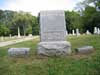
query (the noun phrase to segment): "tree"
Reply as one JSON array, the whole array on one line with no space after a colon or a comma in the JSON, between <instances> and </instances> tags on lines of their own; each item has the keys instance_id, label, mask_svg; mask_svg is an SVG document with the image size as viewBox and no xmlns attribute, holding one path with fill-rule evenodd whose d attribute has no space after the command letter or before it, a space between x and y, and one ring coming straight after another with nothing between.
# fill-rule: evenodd
<instances>
[{"instance_id":1,"label":"tree","mask_svg":"<svg viewBox=\"0 0 100 75\"><path fill-rule=\"evenodd\" d=\"M37 17L33 16L32 23L32 29L33 33L32 31L33 35L38 35L39 33L39 17Z\"/></svg>"},{"instance_id":2,"label":"tree","mask_svg":"<svg viewBox=\"0 0 100 75\"><path fill-rule=\"evenodd\" d=\"M6 36L10 31L5 25L0 24L0 36Z\"/></svg>"},{"instance_id":3,"label":"tree","mask_svg":"<svg viewBox=\"0 0 100 75\"><path fill-rule=\"evenodd\" d=\"M66 23L67 30L70 32L74 29L79 28L81 32L83 31L83 27L81 18L80 14L74 11L68 12L70 11L65 11L65 15Z\"/></svg>"},{"instance_id":4,"label":"tree","mask_svg":"<svg viewBox=\"0 0 100 75\"><path fill-rule=\"evenodd\" d=\"M27 34L32 33L32 27L31 29L32 25L32 17L33 19L32 15L28 14L30 13L22 12L16 12L14 15L14 17L11 28L13 33L15 29L16 31L18 27L19 27L21 31L21 35L25 35L24 36ZM28 33L28 31L29 31L29 32ZM16 34L17 34L17 33L16 32Z\"/></svg>"},{"instance_id":5,"label":"tree","mask_svg":"<svg viewBox=\"0 0 100 75\"><path fill-rule=\"evenodd\" d=\"M12 34L13 35L17 35L18 33L17 34L18 28L19 27L21 34L21 35L25 35L23 36L30 34L34 34L35 35L39 34L39 26L37 17L33 16L28 12L23 12L21 11L19 12L7 10L3 11L4 10L0 10L0 22L3 26L4 24L4 28L5 26L8 30L9 28L9 33L7 33L7 35Z\"/></svg>"},{"instance_id":6,"label":"tree","mask_svg":"<svg viewBox=\"0 0 100 75\"><path fill-rule=\"evenodd\" d=\"M84 33L88 29L89 31L93 33L93 29L94 29L94 27L99 27L100 28L100 20L99 19L100 18L100 12L99 11L97 11L97 7L99 7L100 6L100 0L84 0L83 2L81 2L82 5L84 6L82 7L84 10L81 12L82 15L81 15L82 17L81 18L82 18L82 21L84 26L83 25ZM77 7L80 7L80 6L77 6ZM91 6L91 4L93 5ZM80 3L79 4L80 4Z\"/></svg>"},{"instance_id":7,"label":"tree","mask_svg":"<svg viewBox=\"0 0 100 75\"><path fill-rule=\"evenodd\" d=\"M87 28L89 31L93 33L93 30L96 25L95 23L94 23L96 19L93 18L95 18L97 13L95 8L90 6L86 7L84 12L82 13L85 14L81 17L83 17L84 28L86 32Z\"/></svg>"}]
</instances>

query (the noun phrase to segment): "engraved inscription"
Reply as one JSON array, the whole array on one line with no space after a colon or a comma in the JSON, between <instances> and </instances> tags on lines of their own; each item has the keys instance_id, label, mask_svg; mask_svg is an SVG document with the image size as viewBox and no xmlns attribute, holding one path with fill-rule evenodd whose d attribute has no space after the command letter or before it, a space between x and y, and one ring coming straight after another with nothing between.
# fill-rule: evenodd
<instances>
[{"instance_id":1,"label":"engraved inscription","mask_svg":"<svg viewBox=\"0 0 100 75\"><path fill-rule=\"evenodd\" d=\"M41 32L40 30L41 37L40 35L41 38L41 41L64 41L65 39L66 31L65 18L64 11L44 11L40 12L40 28Z\"/></svg>"},{"instance_id":2,"label":"engraved inscription","mask_svg":"<svg viewBox=\"0 0 100 75\"><path fill-rule=\"evenodd\" d=\"M43 41L60 41L64 40L64 35L63 37L64 33L63 31L53 31L51 32L44 32L43 36L41 37L43 37L42 40ZM61 38L61 36L62 36L62 37Z\"/></svg>"}]
</instances>

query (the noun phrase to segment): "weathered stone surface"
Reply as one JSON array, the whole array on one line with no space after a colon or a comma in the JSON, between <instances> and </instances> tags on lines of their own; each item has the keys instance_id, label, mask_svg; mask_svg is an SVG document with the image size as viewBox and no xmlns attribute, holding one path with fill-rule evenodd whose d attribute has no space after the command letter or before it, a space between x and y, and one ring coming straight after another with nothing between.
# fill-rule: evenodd
<instances>
[{"instance_id":1,"label":"weathered stone surface","mask_svg":"<svg viewBox=\"0 0 100 75\"><path fill-rule=\"evenodd\" d=\"M66 29L65 16L64 11L43 11L41 12L40 13L40 17L39 15L40 19L40 37L41 41L38 45L38 54L50 56L54 56L57 55L55 56L69 54L71 53L70 43L65 41L66 39Z\"/></svg>"},{"instance_id":2,"label":"weathered stone surface","mask_svg":"<svg viewBox=\"0 0 100 75\"><path fill-rule=\"evenodd\" d=\"M12 57L24 57L29 55L30 48L10 48L8 51L8 55Z\"/></svg>"},{"instance_id":3,"label":"weathered stone surface","mask_svg":"<svg viewBox=\"0 0 100 75\"><path fill-rule=\"evenodd\" d=\"M55 42L40 42L38 45L38 54L41 55L53 56L66 55L67 54L68 56L71 52L71 48L70 50L71 46L70 43L65 41L57 41Z\"/></svg>"},{"instance_id":4,"label":"weathered stone surface","mask_svg":"<svg viewBox=\"0 0 100 75\"><path fill-rule=\"evenodd\" d=\"M44 42L51 41L65 41L66 33L65 17L64 11L41 11L40 14L40 31L41 37L40 35L41 39L41 42L44 41L42 42L46 41Z\"/></svg>"},{"instance_id":5,"label":"weathered stone surface","mask_svg":"<svg viewBox=\"0 0 100 75\"><path fill-rule=\"evenodd\" d=\"M80 54L88 54L93 52L94 50L93 46L83 46L85 47L76 48L76 52Z\"/></svg>"}]
</instances>

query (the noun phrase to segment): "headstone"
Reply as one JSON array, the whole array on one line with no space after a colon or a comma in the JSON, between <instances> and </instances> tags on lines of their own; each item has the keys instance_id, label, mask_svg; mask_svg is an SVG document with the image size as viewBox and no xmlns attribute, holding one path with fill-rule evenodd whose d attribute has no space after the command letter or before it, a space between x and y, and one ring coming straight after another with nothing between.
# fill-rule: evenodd
<instances>
[{"instance_id":1,"label":"headstone","mask_svg":"<svg viewBox=\"0 0 100 75\"><path fill-rule=\"evenodd\" d=\"M68 31L66 29L66 35L68 35Z\"/></svg>"},{"instance_id":2,"label":"headstone","mask_svg":"<svg viewBox=\"0 0 100 75\"><path fill-rule=\"evenodd\" d=\"M75 31L73 29L72 31L72 35L75 35Z\"/></svg>"},{"instance_id":3,"label":"headstone","mask_svg":"<svg viewBox=\"0 0 100 75\"><path fill-rule=\"evenodd\" d=\"M100 6L97 6L96 9L99 13L100 11Z\"/></svg>"},{"instance_id":4,"label":"headstone","mask_svg":"<svg viewBox=\"0 0 100 75\"><path fill-rule=\"evenodd\" d=\"M12 38L11 34L9 34L9 38Z\"/></svg>"},{"instance_id":5,"label":"headstone","mask_svg":"<svg viewBox=\"0 0 100 75\"><path fill-rule=\"evenodd\" d=\"M14 35L13 38L18 38L18 35Z\"/></svg>"},{"instance_id":6,"label":"headstone","mask_svg":"<svg viewBox=\"0 0 100 75\"><path fill-rule=\"evenodd\" d=\"M97 34L100 34L100 29L98 27L97 30Z\"/></svg>"},{"instance_id":7,"label":"headstone","mask_svg":"<svg viewBox=\"0 0 100 75\"><path fill-rule=\"evenodd\" d=\"M1 41L4 41L4 37L2 35L1 37Z\"/></svg>"},{"instance_id":8,"label":"headstone","mask_svg":"<svg viewBox=\"0 0 100 75\"><path fill-rule=\"evenodd\" d=\"M29 34L28 37L32 37L32 34Z\"/></svg>"},{"instance_id":9,"label":"headstone","mask_svg":"<svg viewBox=\"0 0 100 75\"><path fill-rule=\"evenodd\" d=\"M88 54L93 52L94 51L94 47L92 46L84 46L82 47L74 49L76 50L76 53L81 54Z\"/></svg>"},{"instance_id":10,"label":"headstone","mask_svg":"<svg viewBox=\"0 0 100 75\"><path fill-rule=\"evenodd\" d=\"M22 37L20 35L20 30L18 26L18 38Z\"/></svg>"},{"instance_id":11,"label":"headstone","mask_svg":"<svg viewBox=\"0 0 100 75\"><path fill-rule=\"evenodd\" d=\"M90 35L91 34L88 29L86 32L87 35Z\"/></svg>"},{"instance_id":12,"label":"headstone","mask_svg":"<svg viewBox=\"0 0 100 75\"><path fill-rule=\"evenodd\" d=\"M30 48L10 48L8 51L8 55L12 57L25 57L29 55L29 52Z\"/></svg>"},{"instance_id":13,"label":"headstone","mask_svg":"<svg viewBox=\"0 0 100 75\"><path fill-rule=\"evenodd\" d=\"M76 35L79 36L80 35L79 30L80 29L76 29Z\"/></svg>"},{"instance_id":14,"label":"headstone","mask_svg":"<svg viewBox=\"0 0 100 75\"><path fill-rule=\"evenodd\" d=\"M94 27L94 34L97 34L98 32L97 27Z\"/></svg>"},{"instance_id":15,"label":"headstone","mask_svg":"<svg viewBox=\"0 0 100 75\"><path fill-rule=\"evenodd\" d=\"M40 14L39 18L40 16L40 41L41 41L38 45L38 54L40 55L53 56L57 56L69 54L71 53L71 46L69 42L65 41L66 39L66 29L65 20L65 16L64 11L41 11Z\"/></svg>"},{"instance_id":16,"label":"headstone","mask_svg":"<svg viewBox=\"0 0 100 75\"><path fill-rule=\"evenodd\" d=\"M100 27L98 32L99 32L100 35Z\"/></svg>"}]
</instances>

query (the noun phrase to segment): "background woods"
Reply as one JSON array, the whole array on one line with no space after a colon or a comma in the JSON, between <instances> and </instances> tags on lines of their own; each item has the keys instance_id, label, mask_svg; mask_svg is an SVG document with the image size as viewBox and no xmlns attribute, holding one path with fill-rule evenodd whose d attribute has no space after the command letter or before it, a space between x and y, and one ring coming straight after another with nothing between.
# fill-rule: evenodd
<instances>
[{"instance_id":1,"label":"background woods","mask_svg":"<svg viewBox=\"0 0 100 75\"><path fill-rule=\"evenodd\" d=\"M68 33L72 33L72 30L78 28L82 34L83 33L87 31L85 30L89 30L92 34L95 26L96 27L100 28L100 0L84 0L83 2L77 3L77 4L74 10L70 11L65 11L66 27L68 28L66 28L68 31ZM19 12L7 10L3 11L5 10L0 10L0 36L6 36L10 34L13 35L17 35L18 27L19 27L21 35L26 35L30 34L37 35L39 34L39 18L30 14L29 12L23 12L21 11Z\"/></svg>"}]
</instances>

